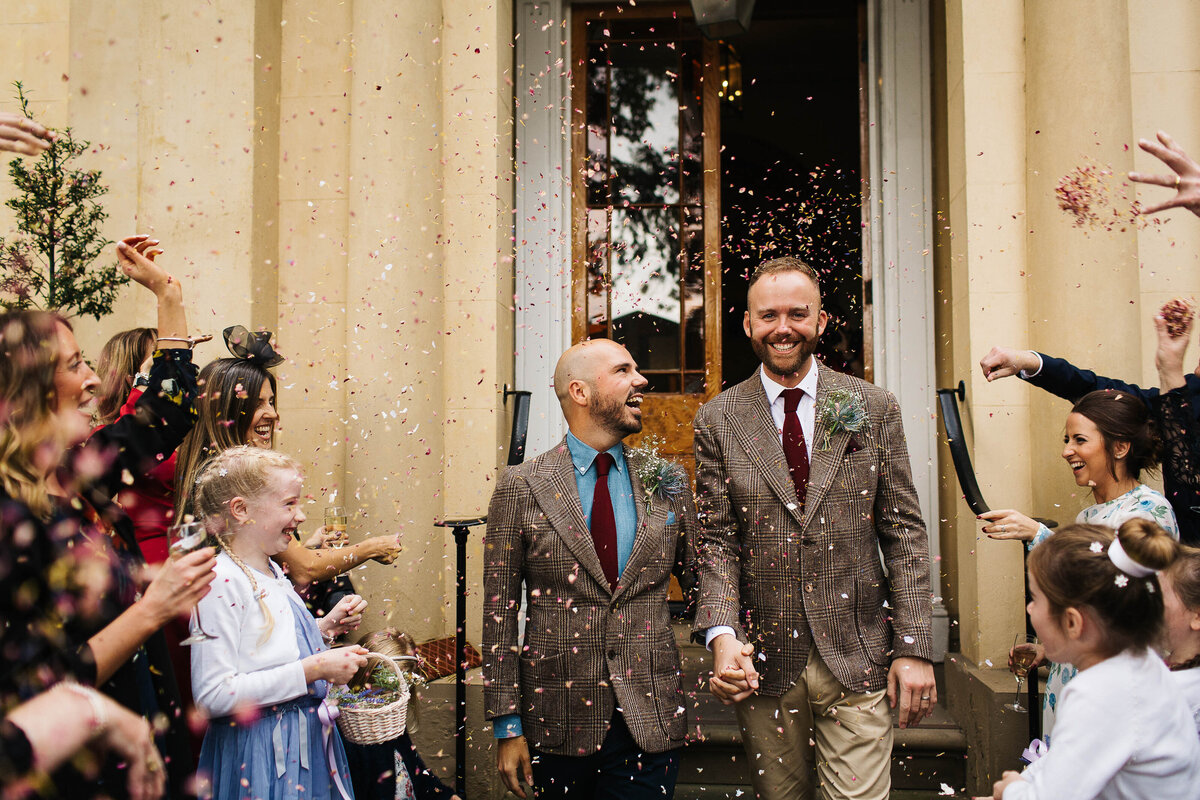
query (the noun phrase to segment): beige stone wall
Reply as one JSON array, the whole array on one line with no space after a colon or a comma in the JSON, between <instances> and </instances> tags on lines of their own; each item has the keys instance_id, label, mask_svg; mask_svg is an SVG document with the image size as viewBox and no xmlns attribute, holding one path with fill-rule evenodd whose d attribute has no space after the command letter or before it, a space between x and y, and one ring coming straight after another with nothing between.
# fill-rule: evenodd
<instances>
[{"instance_id":1,"label":"beige stone wall","mask_svg":"<svg viewBox=\"0 0 1200 800\"><path fill-rule=\"evenodd\" d=\"M948 307L939 318L939 356L944 384L966 378L968 395L964 415L984 496L994 508L1012 507L1068 523L1091 498L1076 486L1059 455L1068 404L1013 379L987 384L976 363L993 344L1035 348L1107 374L1154 386L1152 315L1166 298L1200 291L1195 252L1200 229L1192 215L1177 212L1160 228L1080 231L1057 206L1053 190L1060 177L1091 158L1122 173L1132 169L1162 171L1157 161L1137 150L1136 140L1166 128L1192 153L1200 153L1200 113L1193 104L1200 61L1188 35L1200 25L1200 7L1188 2L1019 0L991 3L950 0L944 4L944 139L939 148L944 232L938 259L938 285ZM947 463L941 498L944 507L943 540L955 575L948 590L956 596L962 651L978 663L1004 664L1004 652L1022 626L1020 556L1015 544L987 541L964 502ZM1143 198L1162 198L1166 190L1141 190Z\"/></svg>"},{"instance_id":2,"label":"beige stone wall","mask_svg":"<svg viewBox=\"0 0 1200 800\"><path fill-rule=\"evenodd\" d=\"M163 239L165 264L184 280L191 328L212 334L235 322L274 330L287 362L279 367L280 446L304 462L314 527L332 496L358 512L352 535L401 532L406 551L394 568L370 564L353 576L371 602L368 627L397 624L420 638L453 634L453 540L433 520L485 512L508 428L499 390L512 376L511 2L428 0L401 4L337 0L186 3L14 0L0 4L0 87L20 78L34 93L37 116L105 146L86 161L105 172L108 238L146 231ZM112 332L154 322L153 304L134 286L123 291L115 314L101 322L79 321L84 352L94 358ZM478 643L480 608L475 590L467 634ZM480 535L472 542L472 583L479 584ZM224 353L223 345L198 348L200 364ZM0 108L14 107L3 91Z\"/></svg>"}]
</instances>

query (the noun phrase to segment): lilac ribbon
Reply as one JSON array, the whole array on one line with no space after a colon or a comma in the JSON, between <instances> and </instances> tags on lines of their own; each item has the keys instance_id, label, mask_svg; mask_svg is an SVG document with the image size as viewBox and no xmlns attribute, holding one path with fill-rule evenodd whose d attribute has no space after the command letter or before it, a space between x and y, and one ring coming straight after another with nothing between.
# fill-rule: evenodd
<instances>
[{"instance_id":1,"label":"lilac ribbon","mask_svg":"<svg viewBox=\"0 0 1200 800\"><path fill-rule=\"evenodd\" d=\"M326 755L333 781L343 800L353 800L352 796L346 789L342 781L335 756L333 729L336 720L340 715L340 709L336 703L326 698L317 708L318 717L323 727L323 736Z\"/></svg>"},{"instance_id":2,"label":"lilac ribbon","mask_svg":"<svg viewBox=\"0 0 1200 800\"><path fill-rule=\"evenodd\" d=\"M1048 751L1047 746L1043 740L1039 739L1034 739L1026 749L1021 753L1020 760L1027 764L1031 764L1045 755Z\"/></svg>"}]
</instances>

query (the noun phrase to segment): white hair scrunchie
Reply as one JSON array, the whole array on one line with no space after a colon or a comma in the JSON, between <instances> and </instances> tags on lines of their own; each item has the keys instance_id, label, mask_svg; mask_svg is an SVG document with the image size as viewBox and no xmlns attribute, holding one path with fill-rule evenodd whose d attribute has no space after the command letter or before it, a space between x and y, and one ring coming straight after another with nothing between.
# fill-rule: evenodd
<instances>
[{"instance_id":1,"label":"white hair scrunchie","mask_svg":"<svg viewBox=\"0 0 1200 800\"><path fill-rule=\"evenodd\" d=\"M1157 570L1140 564L1133 560L1124 550L1118 537L1113 540L1108 549L1108 556L1111 562L1122 572L1134 578L1142 578L1157 574Z\"/></svg>"}]
</instances>

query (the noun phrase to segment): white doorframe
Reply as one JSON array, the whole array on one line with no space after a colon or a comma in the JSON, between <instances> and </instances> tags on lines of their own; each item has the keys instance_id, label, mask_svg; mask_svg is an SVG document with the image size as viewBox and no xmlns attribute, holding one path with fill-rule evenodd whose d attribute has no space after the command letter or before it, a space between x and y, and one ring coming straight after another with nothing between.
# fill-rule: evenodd
<instances>
[{"instance_id":1,"label":"white doorframe","mask_svg":"<svg viewBox=\"0 0 1200 800\"><path fill-rule=\"evenodd\" d=\"M929 0L868 0L868 94L870 185L869 243L872 268L875 382L893 392L901 407L914 480L929 533L935 648L941 662L948 644L948 618L941 598L935 396L933 242L930 29Z\"/></svg>"},{"instance_id":2,"label":"white doorframe","mask_svg":"<svg viewBox=\"0 0 1200 800\"><path fill-rule=\"evenodd\" d=\"M868 0L869 148L873 192L868 239L873 275L875 381L893 392L901 405L915 482L929 530L932 582L935 599L935 649L944 654L949 627L940 597L934 345L933 238L929 0ZM570 343L571 275L569 26L565 22L569 0L520 0L516 7L516 178L516 387L533 391L527 452L532 455L552 447L566 432L551 389L555 359Z\"/></svg>"},{"instance_id":3,"label":"white doorframe","mask_svg":"<svg viewBox=\"0 0 1200 800\"><path fill-rule=\"evenodd\" d=\"M515 372L516 388L532 391L526 454L532 456L551 448L565 435L566 425L553 394L553 372L557 358L570 345L571 241L570 120L569 45L563 0L521 0L514 9L516 82L515 91L516 231L516 267Z\"/></svg>"}]
</instances>

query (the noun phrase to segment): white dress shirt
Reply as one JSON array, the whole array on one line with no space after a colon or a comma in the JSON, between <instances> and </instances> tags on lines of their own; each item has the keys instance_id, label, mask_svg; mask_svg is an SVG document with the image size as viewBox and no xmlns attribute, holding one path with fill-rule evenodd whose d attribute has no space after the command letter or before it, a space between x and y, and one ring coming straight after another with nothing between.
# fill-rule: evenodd
<instances>
[{"instance_id":1,"label":"white dress shirt","mask_svg":"<svg viewBox=\"0 0 1200 800\"><path fill-rule=\"evenodd\" d=\"M808 457L811 462L815 432L815 397L818 379L818 367L815 359L811 359L809 370L797 386L804 392L795 412L799 418L803 432ZM779 440L782 446L783 427L785 420L785 402L782 392L791 387L785 387L767 376L764 369L760 366L759 373ZM732 635L736 633L730 626L721 625L708 628L705 635L706 647L711 648L711 643L717 636L727 633Z\"/></svg>"},{"instance_id":2,"label":"white dress shirt","mask_svg":"<svg viewBox=\"0 0 1200 800\"><path fill-rule=\"evenodd\" d=\"M804 435L808 457L811 461L815 431L815 395L817 390L818 372L816 360L810 359L810 369L797 386L803 391L796 413L799 418ZM781 443L785 416L785 401L781 394L788 388L768 377L764 369L760 368L759 373L768 401L774 424Z\"/></svg>"}]
</instances>

